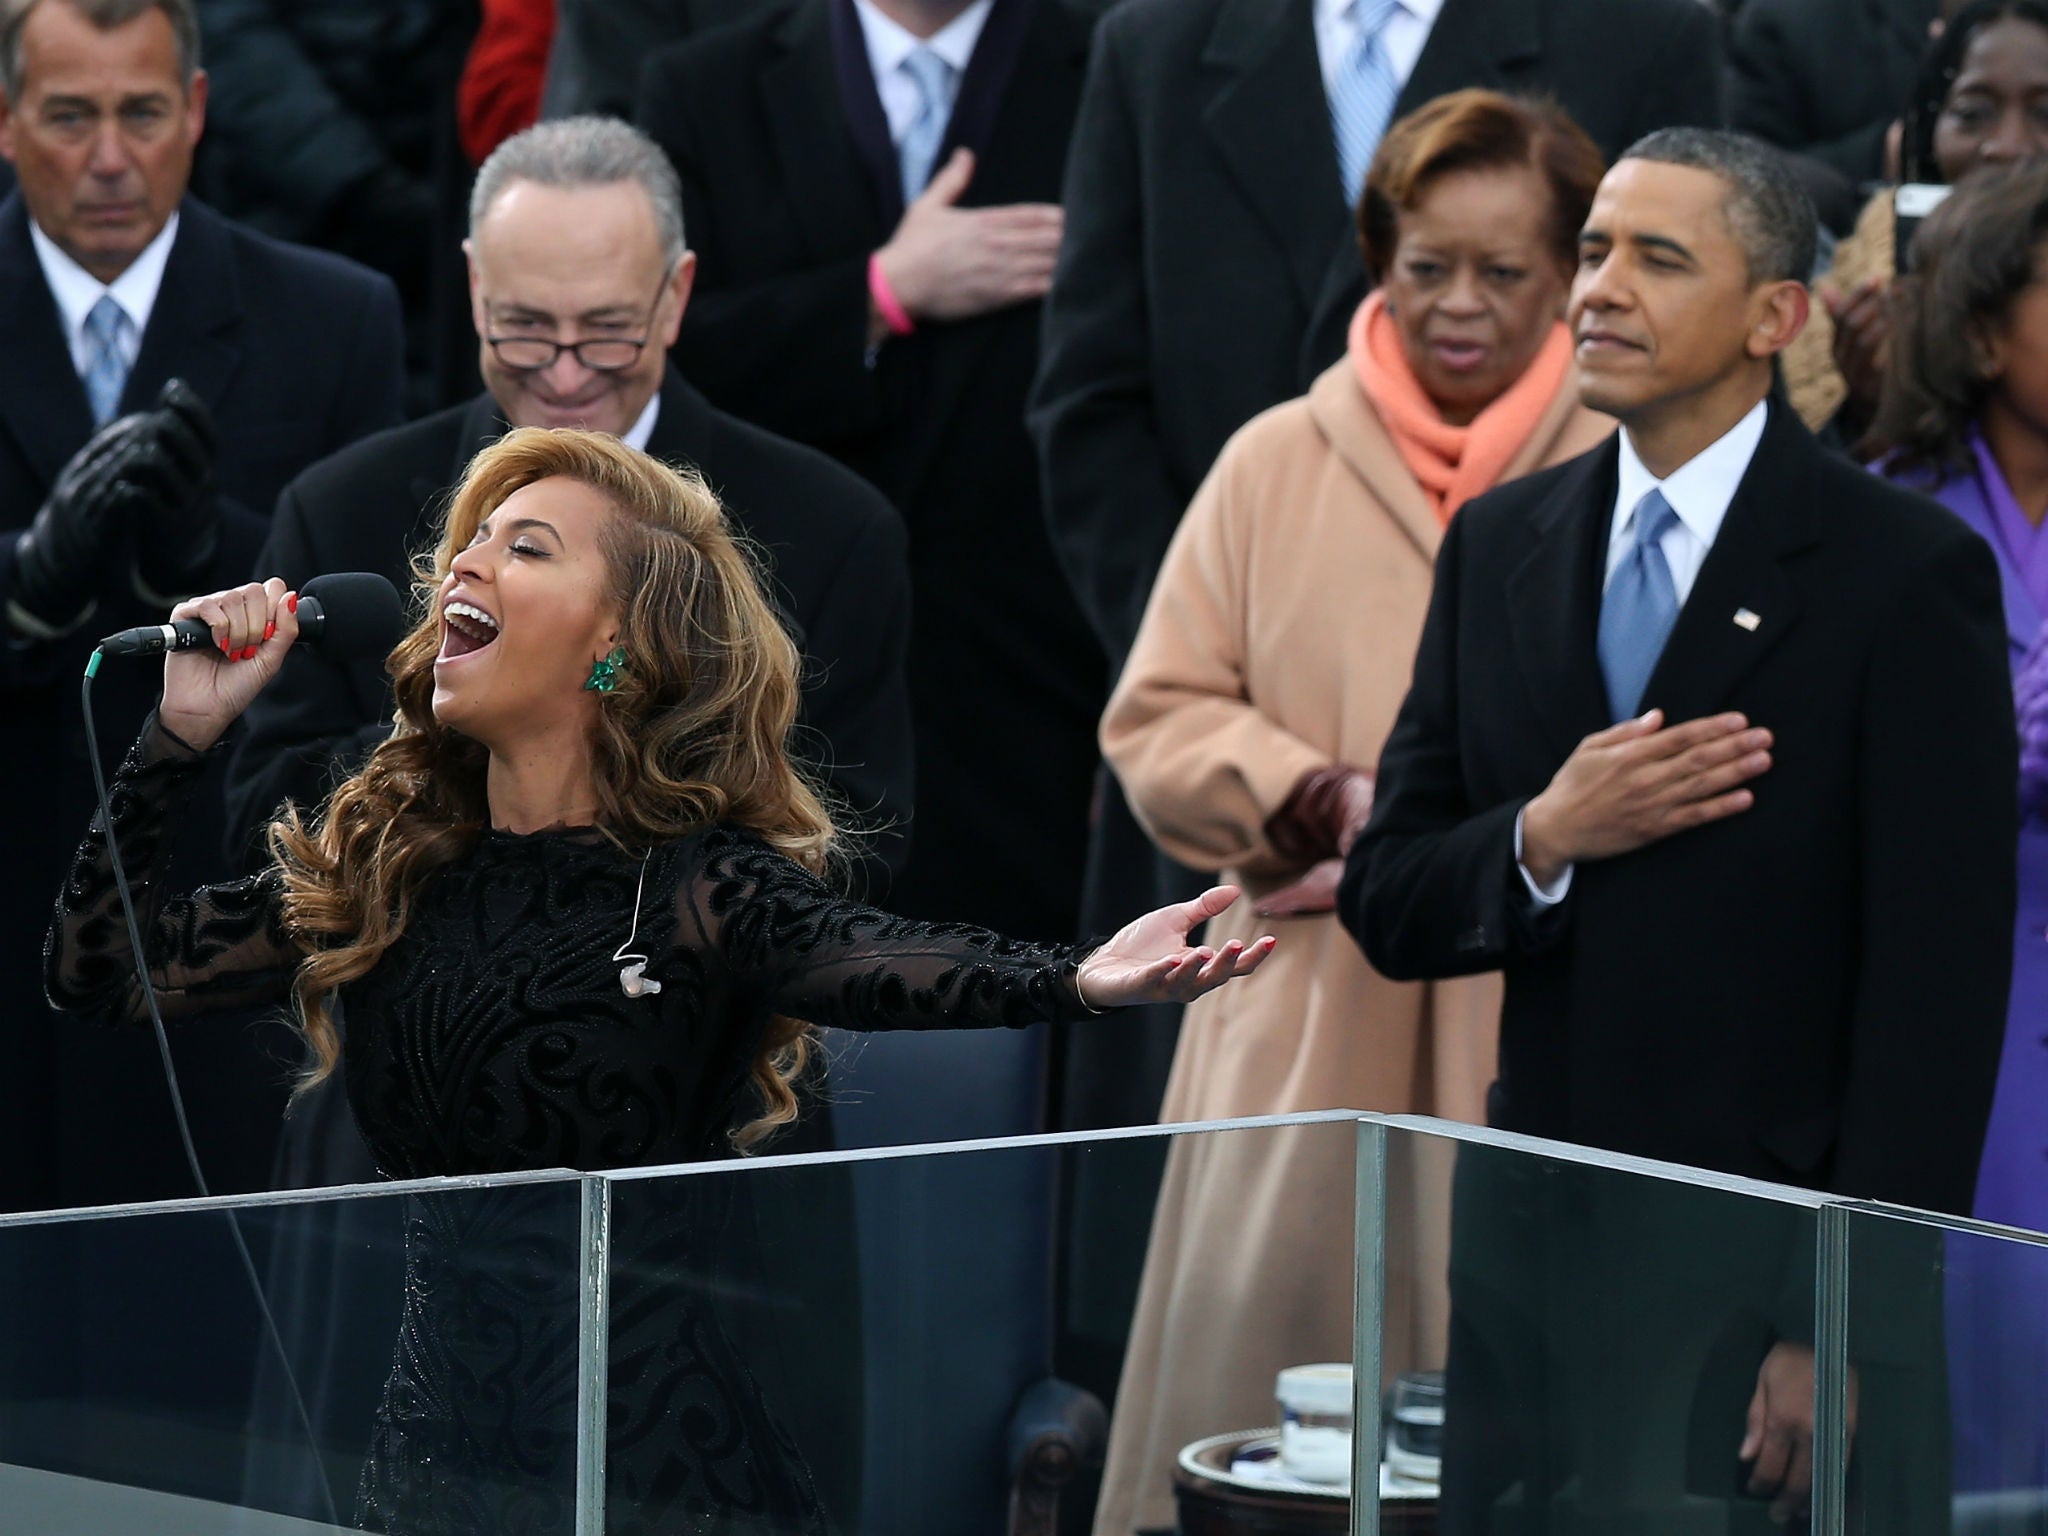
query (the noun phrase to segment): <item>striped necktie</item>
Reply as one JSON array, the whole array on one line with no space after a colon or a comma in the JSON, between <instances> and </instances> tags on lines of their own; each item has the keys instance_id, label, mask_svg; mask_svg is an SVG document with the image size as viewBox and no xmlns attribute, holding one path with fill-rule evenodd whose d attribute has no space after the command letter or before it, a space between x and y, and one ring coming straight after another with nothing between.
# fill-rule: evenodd
<instances>
[{"instance_id":1,"label":"striped necktie","mask_svg":"<svg viewBox=\"0 0 2048 1536\"><path fill-rule=\"evenodd\" d=\"M1352 46L1331 83L1329 103L1342 185L1348 206L1356 208L1375 151L1393 116L1401 87L1381 36L1399 7L1398 0L1353 0L1352 11L1358 30Z\"/></svg>"},{"instance_id":2,"label":"striped necktie","mask_svg":"<svg viewBox=\"0 0 2048 1536\"><path fill-rule=\"evenodd\" d=\"M917 117L911 123L897 149L905 206L922 194L930 179L950 116L949 87L954 68L929 47L914 48L899 66L918 87L922 103Z\"/></svg>"},{"instance_id":3,"label":"striped necktie","mask_svg":"<svg viewBox=\"0 0 2048 1536\"><path fill-rule=\"evenodd\" d=\"M115 417L130 369L125 343L133 331L133 320L111 295L102 295L85 317L84 330L87 346L87 364L82 379L96 427L105 425Z\"/></svg>"}]
</instances>

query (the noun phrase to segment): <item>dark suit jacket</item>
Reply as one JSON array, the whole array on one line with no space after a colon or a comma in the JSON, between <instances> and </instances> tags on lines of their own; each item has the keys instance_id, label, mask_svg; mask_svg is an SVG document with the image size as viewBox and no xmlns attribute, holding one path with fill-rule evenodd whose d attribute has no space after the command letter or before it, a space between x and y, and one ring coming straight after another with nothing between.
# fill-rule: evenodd
<instances>
[{"instance_id":1,"label":"dark suit jacket","mask_svg":"<svg viewBox=\"0 0 2048 1536\"><path fill-rule=\"evenodd\" d=\"M903 215L897 165L851 0L807 0L657 55L645 77L639 118L679 167L698 277L677 350L681 369L721 408L829 452L888 494L908 523L914 610L909 680L917 738L918 813L911 860L891 899L907 915L963 919L1038 938L1074 933L1105 662L1054 560L1041 513L1035 457L1022 420L1038 347L1039 305L1021 305L965 322L925 325L867 359L867 262ZM997 0L966 74L941 158L963 143L978 154L967 204L1055 202L1086 65L1089 22L1056 0Z\"/></svg>"},{"instance_id":2,"label":"dark suit jacket","mask_svg":"<svg viewBox=\"0 0 2048 1536\"><path fill-rule=\"evenodd\" d=\"M901 525L881 497L823 457L760 431L713 408L670 368L649 450L654 457L699 468L745 534L767 555L780 604L802 647L809 672L801 750L823 769L849 805L886 823L908 820L911 792L908 709L901 674L907 609ZM251 568L299 584L317 573L356 570L378 572L407 589L409 556L435 544L441 511L472 455L508 430L489 395L368 439L306 470L278 498L271 536ZM300 650L245 715L230 765L230 824L249 841L285 799L311 807L387 733L393 705L382 658L348 662ZM878 839L877 855L894 854L898 839Z\"/></svg>"},{"instance_id":3,"label":"dark suit jacket","mask_svg":"<svg viewBox=\"0 0 2048 1536\"><path fill-rule=\"evenodd\" d=\"M2014 904L2015 736L1996 566L1983 542L1935 506L1825 454L1788 412L1777 406L1643 699L1677 721L1735 709L1775 732L1774 763L1746 813L1577 870L1565 903L1539 920L1514 868L1513 821L1585 736L1610 724L1594 647L1616 478L1617 446L1497 490L1461 511L1446 536L1410 694L1382 757L1375 817L1349 859L1339 907L1376 967L1395 979L1506 970L1507 992L1491 1118L1504 1128L1755 1177L1953 1212L1968 1212L2003 1034Z\"/></svg>"},{"instance_id":4,"label":"dark suit jacket","mask_svg":"<svg viewBox=\"0 0 2048 1536\"><path fill-rule=\"evenodd\" d=\"M19 1024L0 1101L0 1207L57 1198L75 1204L191 1193L172 1135L153 1046L139 1033L115 1048L43 1008L39 952L58 884L93 808L77 682L98 635L163 618L129 590L129 554L112 549L97 610L81 631L58 641L0 643L0 867L8 870L0 942L0 1011ZM220 433L218 484L224 504L225 534L208 580L219 587L244 580L278 490L305 465L399 418L401 349L397 301L388 281L337 258L277 243L234 224L189 197L121 410L147 409L168 377L184 377L208 404ZM93 432L90 411L30 239L28 215L18 195L0 204L0 578L0 602L13 591L13 533L29 524L65 463ZM219 1189L262 1187L282 1100L283 1069L255 1058L246 1040L225 1029L189 1041L188 1089L196 1099L220 1099L220 1112L198 1114L201 1150ZM108 773L132 743L161 686L159 665L116 662L94 686L98 732ZM181 876L196 882L220 873L219 781L199 793L179 848ZM95 1146L113 1125L133 1139L115 1150ZM266 1095L270 1117L252 1104L250 1093Z\"/></svg>"},{"instance_id":5,"label":"dark suit jacket","mask_svg":"<svg viewBox=\"0 0 2048 1536\"><path fill-rule=\"evenodd\" d=\"M1173 529L1227 437L1259 411L1300 394L1342 352L1345 328L1364 293L1363 267L1341 189L1308 0L1128 0L1101 22L1069 162L1064 197L1068 221L1032 406L1057 550L1113 660L1127 652ZM1610 155L1660 125L1719 123L1719 21L1695 0L1446 0L1397 107L1402 114L1447 91L1468 86L1549 93L1561 101Z\"/></svg>"},{"instance_id":6,"label":"dark suit jacket","mask_svg":"<svg viewBox=\"0 0 2048 1536\"><path fill-rule=\"evenodd\" d=\"M1732 27L1728 50L1728 101L1730 125L1825 164L1854 187L1881 178L1885 129L1903 114L1919 60L1928 47L1928 26L1938 12L1937 0L1748 0Z\"/></svg>"}]
</instances>

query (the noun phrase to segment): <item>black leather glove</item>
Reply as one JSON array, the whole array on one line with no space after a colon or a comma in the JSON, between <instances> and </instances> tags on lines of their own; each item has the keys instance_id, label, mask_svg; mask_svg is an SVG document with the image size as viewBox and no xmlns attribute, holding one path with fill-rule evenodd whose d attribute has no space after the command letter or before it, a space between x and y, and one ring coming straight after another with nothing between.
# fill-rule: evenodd
<instances>
[{"instance_id":1,"label":"black leather glove","mask_svg":"<svg viewBox=\"0 0 2048 1536\"><path fill-rule=\"evenodd\" d=\"M14 632L36 639L54 638L80 626L94 609L108 551L125 535L139 496L128 473L140 457L151 451L155 434L146 412L118 419L98 431L66 464L31 525L15 541L16 589L7 604L7 617Z\"/></svg>"},{"instance_id":2,"label":"black leather glove","mask_svg":"<svg viewBox=\"0 0 2048 1536\"><path fill-rule=\"evenodd\" d=\"M219 441L206 405L191 387L175 377L163 386L156 409L143 414L149 426L149 442L126 475L140 495L136 526L134 588L146 603L167 608L204 587L204 576L219 546L221 514L212 479Z\"/></svg>"}]
</instances>

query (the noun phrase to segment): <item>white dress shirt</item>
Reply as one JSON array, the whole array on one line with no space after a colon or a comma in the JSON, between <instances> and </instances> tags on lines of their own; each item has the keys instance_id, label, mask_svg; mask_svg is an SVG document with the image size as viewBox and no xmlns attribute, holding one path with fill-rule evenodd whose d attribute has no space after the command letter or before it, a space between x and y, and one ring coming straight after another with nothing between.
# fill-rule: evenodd
<instances>
[{"instance_id":1,"label":"white dress shirt","mask_svg":"<svg viewBox=\"0 0 2048 1536\"><path fill-rule=\"evenodd\" d=\"M951 66L946 110L949 116L958 96L960 84L995 0L978 0L930 38L920 38L881 13L870 0L853 0L862 28L868 59L893 144L898 146L925 106L918 84L901 66L910 53L918 47L928 48Z\"/></svg>"},{"instance_id":2,"label":"white dress shirt","mask_svg":"<svg viewBox=\"0 0 2048 1536\"><path fill-rule=\"evenodd\" d=\"M658 418L660 403L660 396L658 390L621 440L636 451L645 452Z\"/></svg>"},{"instance_id":3,"label":"white dress shirt","mask_svg":"<svg viewBox=\"0 0 2048 1536\"><path fill-rule=\"evenodd\" d=\"M1443 4L1443 0L1401 0L1381 32L1381 41L1396 82L1404 87L1411 76ZM1327 91L1348 58L1358 36L1359 24L1356 9L1370 0L1315 0L1314 29L1322 77Z\"/></svg>"},{"instance_id":4,"label":"white dress shirt","mask_svg":"<svg viewBox=\"0 0 2048 1536\"><path fill-rule=\"evenodd\" d=\"M93 362L92 345L85 333L86 317L102 297L111 295L133 323L132 331L123 332L123 359L129 369L134 368L180 221L175 210L161 231L112 284L103 284L63 251L30 219L30 235L40 266L57 307L76 372L83 378Z\"/></svg>"},{"instance_id":5,"label":"white dress shirt","mask_svg":"<svg viewBox=\"0 0 2048 1536\"><path fill-rule=\"evenodd\" d=\"M1760 402L1729 431L1661 481L1642 463L1625 428L1619 433L1619 465L1617 493L1612 516L1603 592L1633 544L1636 507L1650 491L1659 489L1677 517L1659 540L1681 608L1688 598L1763 435L1768 415L1767 403ZM1527 890L1539 905L1550 906L1562 901L1569 888L1572 870L1568 865L1550 886L1539 886L1521 861L1523 849L1522 816L1515 823L1515 853Z\"/></svg>"}]
</instances>

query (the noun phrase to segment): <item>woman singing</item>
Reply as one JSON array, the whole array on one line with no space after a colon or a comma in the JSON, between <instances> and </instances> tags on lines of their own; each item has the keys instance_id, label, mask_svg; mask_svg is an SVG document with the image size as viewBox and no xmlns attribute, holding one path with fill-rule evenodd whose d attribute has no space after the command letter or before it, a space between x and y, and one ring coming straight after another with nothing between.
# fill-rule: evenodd
<instances>
[{"instance_id":1,"label":"woman singing","mask_svg":"<svg viewBox=\"0 0 2048 1536\"><path fill-rule=\"evenodd\" d=\"M161 705L112 785L112 831L133 876L153 987L167 1015L291 998L309 1046L308 1082L341 1068L354 1114L384 1173L396 1177L661 1164L727 1155L793 1118L808 1030L1016 1026L1156 999L1189 1000L1259 966L1273 940L1190 948L1187 934L1236 898L1228 887L1138 920L1095 951L1034 947L960 924L913 924L840 899L820 877L835 847L832 820L784 751L798 703L797 657L704 484L595 433L519 430L478 455L451 505L419 623L390 656L399 711L394 735L311 816L289 807L270 830L270 867L234 885L167 895L162 838L212 747L278 670L297 635L296 599L276 580L192 600L173 612L208 622L219 648L168 657ZM548 1448L514 1475L490 1448L533 1439L468 1417L480 1402L530 1400L536 1351L572 1371L576 1348L553 1314L508 1322L532 1330L517 1393L440 1392L494 1366L462 1355L477 1330L436 1314L433 1288L408 1284L406 1330L359 1497L359 1519L392 1531L559 1529L568 1512L543 1508L574 1442L535 1430ZM614 1395L609 1496L635 1529L814 1530L807 1474L710 1329L675 1322L674 1371L718 1379L755 1475L706 1479L685 1444ZM94 823L63 891L47 955L47 988L58 1008L137 1021L147 1016L114 891L104 824ZM415 1219L407 1232L412 1274L467 1239ZM705 1513L708 1483L749 1490L754 1507ZM337 997L348 1015L345 1052L330 1013Z\"/></svg>"}]
</instances>

